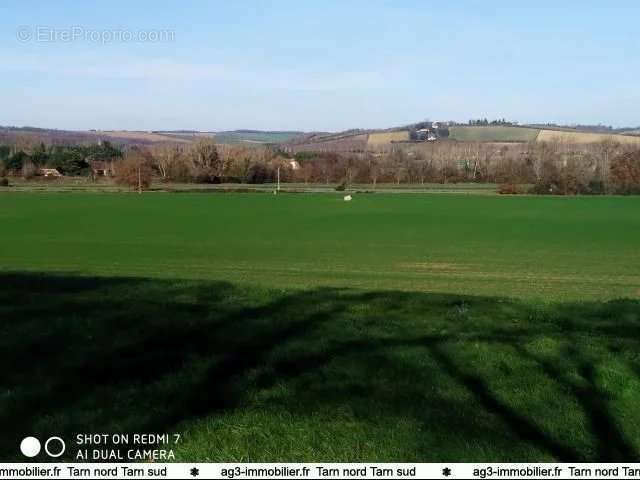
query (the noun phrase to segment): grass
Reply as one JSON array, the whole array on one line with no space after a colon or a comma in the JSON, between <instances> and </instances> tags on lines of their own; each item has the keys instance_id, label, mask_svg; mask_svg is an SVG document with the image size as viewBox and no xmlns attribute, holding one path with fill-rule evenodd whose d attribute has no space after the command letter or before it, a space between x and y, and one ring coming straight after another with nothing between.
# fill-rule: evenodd
<instances>
[{"instance_id":1,"label":"grass","mask_svg":"<svg viewBox=\"0 0 640 480\"><path fill-rule=\"evenodd\" d=\"M14 194L0 195L0 346L5 364L0 390L0 460L21 460L16 447L24 435L73 437L77 432L183 433L183 439L175 450L178 461L635 461L640 457L640 359L639 198L566 198L382 194L357 196L348 204L339 195L183 194Z\"/></svg>"},{"instance_id":2,"label":"grass","mask_svg":"<svg viewBox=\"0 0 640 480\"><path fill-rule=\"evenodd\" d=\"M97 182L85 177L66 177L46 180L38 177L30 180L26 180L20 177L9 177L10 187L0 187L0 193L33 192L44 193L96 192L105 193L129 193L133 190L129 187L118 185L110 178L101 178ZM487 183L451 183L447 184L435 183L420 184L416 183L379 183L374 187L371 183L350 185L347 190L351 192L366 191L380 193L449 193L482 194L497 194L498 185ZM276 187L276 183L250 184L229 183L219 184L185 183L172 182L166 183L155 180L149 191L156 192L197 192L201 193L230 192L242 193L253 192L263 192L272 193ZM282 183L282 191L286 192L309 193L335 193L336 183L291 183Z\"/></svg>"},{"instance_id":3,"label":"grass","mask_svg":"<svg viewBox=\"0 0 640 480\"><path fill-rule=\"evenodd\" d=\"M217 195L176 193L122 194L35 194L17 193L0 196L0 271L74 272L89 275L211 279L265 285L313 287L329 286L507 296L549 299L601 299L638 296L640 289L640 220L637 215L640 199L617 197L576 197L572 198L441 195L356 194L354 202L346 203L339 194L300 194L296 195L234 194Z\"/></svg>"},{"instance_id":4,"label":"grass","mask_svg":"<svg viewBox=\"0 0 640 480\"><path fill-rule=\"evenodd\" d=\"M5 370L0 406L3 434L0 440L0 459L17 460L17 443L27 433L42 437L55 434L67 439L84 432L145 432L182 433L183 439L174 450L178 461L638 461L640 422L636 407L640 399L639 302L635 300L551 304L487 297L347 289L283 289L243 287L224 282L123 278L93 278L64 275L7 274L0 276L0 338Z\"/></svg>"},{"instance_id":5,"label":"grass","mask_svg":"<svg viewBox=\"0 0 640 480\"><path fill-rule=\"evenodd\" d=\"M539 131L538 129L521 127L501 126L454 126L449 128L450 134L449 138L460 141L493 142L524 142L535 141Z\"/></svg>"}]
</instances>

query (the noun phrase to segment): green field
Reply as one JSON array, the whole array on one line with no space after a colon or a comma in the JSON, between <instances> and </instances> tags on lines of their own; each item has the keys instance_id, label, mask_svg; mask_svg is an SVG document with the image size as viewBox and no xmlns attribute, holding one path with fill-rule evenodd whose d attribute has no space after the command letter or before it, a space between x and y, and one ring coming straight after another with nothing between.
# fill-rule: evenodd
<instances>
[{"instance_id":1,"label":"green field","mask_svg":"<svg viewBox=\"0 0 640 480\"><path fill-rule=\"evenodd\" d=\"M364 194L347 203L337 194L213 194L157 192L142 195L107 193L7 193L0 196L0 346L6 364L0 394L0 460L20 459L16 446L25 434L71 436L86 432L180 432L184 438L175 450L178 461L635 461L640 459L640 355L640 199L629 197L513 197L422 194Z\"/></svg>"},{"instance_id":2,"label":"green field","mask_svg":"<svg viewBox=\"0 0 640 480\"><path fill-rule=\"evenodd\" d=\"M638 295L640 291L640 219L637 214L640 202L637 198L570 198L372 194L359 195L349 204L336 194L293 194L277 196L262 194L184 194L150 193L140 197L134 194L7 194L0 197L0 220L3 232L0 241L0 267L6 271L68 272L85 274L179 278L199 278L290 287L333 286L471 294L495 294L548 299L591 299Z\"/></svg>"},{"instance_id":3,"label":"green field","mask_svg":"<svg viewBox=\"0 0 640 480\"><path fill-rule=\"evenodd\" d=\"M454 140L463 141L490 142L526 142L535 141L539 133L539 129L522 127L502 126L453 126L449 128L450 133L449 138Z\"/></svg>"},{"instance_id":4,"label":"green field","mask_svg":"<svg viewBox=\"0 0 640 480\"><path fill-rule=\"evenodd\" d=\"M255 132L247 131L230 131L226 132L217 132L214 137L217 143L222 144L243 144L247 145L256 144L276 144L288 142L304 134L301 132L263 132L259 131Z\"/></svg>"}]
</instances>

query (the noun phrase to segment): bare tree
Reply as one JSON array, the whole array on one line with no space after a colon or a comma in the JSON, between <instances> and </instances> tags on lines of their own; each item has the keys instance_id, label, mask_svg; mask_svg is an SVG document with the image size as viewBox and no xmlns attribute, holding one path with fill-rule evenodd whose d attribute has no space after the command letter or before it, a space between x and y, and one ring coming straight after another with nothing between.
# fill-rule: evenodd
<instances>
[{"instance_id":1,"label":"bare tree","mask_svg":"<svg viewBox=\"0 0 640 480\"><path fill-rule=\"evenodd\" d=\"M211 182L223 176L230 162L218 154L217 148L215 142L210 138L202 138L192 146L190 153L191 162L197 178L202 181Z\"/></svg>"},{"instance_id":2,"label":"bare tree","mask_svg":"<svg viewBox=\"0 0 640 480\"><path fill-rule=\"evenodd\" d=\"M433 172L432 159L424 159L420 157L416 160L417 164L417 171L418 179L421 185L424 185L426 181Z\"/></svg>"},{"instance_id":3,"label":"bare tree","mask_svg":"<svg viewBox=\"0 0 640 480\"><path fill-rule=\"evenodd\" d=\"M182 148L178 145L171 145L164 145L156 149L152 157L153 164L163 180L167 180L171 169L180 158L182 154Z\"/></svg>"},{"instance_id":4,"label":"bare tree","mask_svg":"<svg viewBox=\"0 0 640 480\"><path fill-rule=\"evenodd\" d=\"M407 154L401 147L392 149L389 159L389 163L392 170L395 182L398 185L405 176L406 175L407 159Z\"/></svg>"},{"instance_id":5,"label":"bare tree","mask_svg":"<svg viewBox=\"0 0 640 480\"><path fill-rule=\"evenodd\" d=\"M369 152L366 155L367 169L370 181L372 185L374 190L376 189L377 185L377 181L380 174L380 166L378 160L374 155Z\"/></svg>"},{"instance_id":6,"label":"bare tree","mask_svg":"<svg viewBox=\"0 0 640 480\"><path fill-rule=\"evenodd\" d=\"M124 159L116 164L115 179L116 183L134 188L140 193L151 186L153 171L151 165L151 156L137 148L133 148L126 153Z\"/></svg>"},{"instance_id":7,"label":"bare tree","mask_svg":"<svg viewBox=\"0 0 640 480\"><path fill-rule=\"evenodd\" d=\"M358 166L357 168L358 161L357 157L351 155L346 159L345 166L345 172L344 181L347 186L352 184L354 179L357 174Z\"/></svg>"},{"instance_id":8,"label":"bare tree","mask_svg":"<svg viewBox=\"0 0 640 480\"><path fill-rule=\"evenodd\" d=\"M556 159L558 152L558 144L556 141L548 142L536 142L533 146L533 154L532 158L533 164L533 170L536 178L536 182L540 181L544 175L544 170L545 166L552 164Z\"/></svg>"},{"instance_id":9,"label":"bare tree","mask_svg":"<svg viewBox=\"0 0 640 480\"><path fill-rule=\"evenodd\" d=\"M28 180L34 178L36 175L38 171L37 167L34 164L31 160L31 159L27 157L27 158L23 163L21 172L23 177L24 178Z\"/></svg>"},{"instance_id":10,"label":"bare tree","mask_svg":"<svg viewBox=\"0 0 640 480\"><path fill-rule=\"evenodd\" d=\"M606 139L597 143L595 146L599 159L599 163L598 168L604 192L605 193L609 191L609 175L611 168L611 158L620 147L619 143L611 139Z\"/></svg>"},{"instance_id":11,"label":"bare tree","mask_svg":"<svg viewBox=\"0 0 640 480\"><path fill-rule=\"evenodd\" d=\"M312 176L313 172L313 165L311 161L305 160L297 171L297 175L303 180L305 184L308 184Z\"/></svg>"}]
</instances>

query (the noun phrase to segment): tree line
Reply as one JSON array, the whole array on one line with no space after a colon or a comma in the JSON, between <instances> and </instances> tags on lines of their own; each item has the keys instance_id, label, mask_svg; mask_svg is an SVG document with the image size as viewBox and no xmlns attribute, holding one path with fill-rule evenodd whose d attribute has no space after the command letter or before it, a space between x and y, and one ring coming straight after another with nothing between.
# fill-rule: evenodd
<instances>
[{"instance_id":1,"label":"tree line","mask_svg":"<svg viewBox=\"0 0 640 480\"><path fill-rule=\"evenodd\" d=\"M336 184L344 188L353 184L365 184L374 189L379 183L410 184L472 182L498 184L502 193L527 192L545 194L567 194L640 193L640 149L608 140L588 145L576 145L560 142L534 142L526 144L505 144L443 141L426 144L394 146L386 150L350 154L306 152L299 152L292 157L274 147L263 146L219 145L210 138L202 138L191 144L164 144L142 147L117 147L108 142L92 145L48 146L41 144L25 147L0 145L0 177L10 174L33 178L41 168L55 168L65 175L96 176L96 164L117 182L141 189L147 188L153 179L165 182L234 183L272 183L279 173L281 182Z\"/></svg>"},{"instance_id":2,"label":"tree line","mask_svg":"<svg viewBox=\"0 0 640 480\"><path fill-rule=\"evenodd\" d=\"M86 145L51 145L47 146L43 143L25 146L15 145L0 145L0 177L9 173L21 175L27 178L35 176L40 168L55 168L63 174L72 176L89 175L91 170L90 161L94 159L99 160L113 160L122 158L123 152L108 142L103 142L98 144Z\"/></svg>"},{"instance_id":3,"label":"tree line","mask_svg":"<svg viewBox=\"0 0 640 480\"><path fill-rule=\"evenodd\" d=\"M368 184L374 187L379 183L410 184L441 183L496 183L502 193L528 193L565 195L578 194L640 194L640 149L636 146L625 145L609 140L593 144L576 145L560 141L505 144L474 142L453 142L443 141L405 147L396 147L384 152L368 152L356 155L342 156L335 154L297 154L301 167L295 174L298 180L307 183L329 183L334 182Z\"/></svg>"}]
</instances>

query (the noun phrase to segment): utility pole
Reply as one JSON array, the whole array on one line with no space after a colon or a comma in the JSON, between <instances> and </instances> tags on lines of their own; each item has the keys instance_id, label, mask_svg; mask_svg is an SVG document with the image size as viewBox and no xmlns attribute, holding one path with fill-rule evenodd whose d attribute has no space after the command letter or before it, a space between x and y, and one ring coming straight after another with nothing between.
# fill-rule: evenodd
<instances>
[{"instance_id":1,"label":"utility pole","mask_svg":"<svg viewBox=\"0 0 640 480\"><path fill-rule=\"evenodd\" d=\"M280 168L278 165L277 172L277 191L279 194L280 190Z\"/></svg>"},{"instance_id":2,"label":"utility pole","mask_svg":"<svg viewBox=\"0 0 640 480\"><path fill-rule=\"evenodd\" d=\"M609 147L605 148L605 160L604 165L602 169L603 181L603 190L605 194L608 193L608 185L609 163L609 153L608 148Z\"/></svg>"},{"instance_id":3,"label":"utility pole","mask_svg":"<svg viewBox=\"0 0 640 480\"><path fill-rule=\"evenodd\" d=\"M141 166L139 163L138 168L138 193L141 194L142 192L141 173Z\"/></svg>"}]
</instances>

